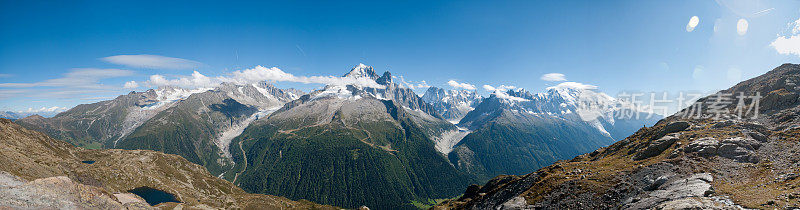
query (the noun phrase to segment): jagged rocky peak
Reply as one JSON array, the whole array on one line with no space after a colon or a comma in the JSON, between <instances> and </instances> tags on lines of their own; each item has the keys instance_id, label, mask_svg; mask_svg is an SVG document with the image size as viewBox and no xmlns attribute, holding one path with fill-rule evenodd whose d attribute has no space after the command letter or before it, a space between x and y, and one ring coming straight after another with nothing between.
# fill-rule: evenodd
<instances>
[{"instance_id":1,"label":"jagged rocky peak","mask_svg":"<svg viewBox=\"0 0 800 210\"><path fill-rule=\"evenodd\" d=\"M430 104L446 119L452 123L456 123L470 111L474 110L475 108L483 99L476 91L460 90L447 90L436 87L430 87L423 96L422 100Z\"/></svg>"},{"instance_id":2,"label":"jagged rocky peak","mask_svg":"<svg viewBox=\"0 0 800 210\"><path fill-rule=\"evenodd\" d=\"M445 97L447 93L446 92L443 88L433 87L429 87L426 91L422 98L427 102L430 103L440 101Z\"/></svg>"},{"instance_id":3,"label":"jagged rocky peak","mask_svg":"<svg viewBox=\"0 0 800 210\"><path fill-rule=\"evenodd\" d=\"M369 78L373 80L377 80L380 76L374 71L373 67L362 64L364 63L359 63L359 64L352 68L351 71L344 75L344 77L361 78Z\"/></svg>"},{"instance_id":4,"label":"jagged rocky peak","mask_svg":"<svg viewBox=\"0 0 800 210\"><path fill-rule=\"evenodd\" d=\"M376 80L377 83L383 85L389 85L393 83L393 81L391 73L389 71L385 71L383 75Z\"/></svg>"}]
</instances>

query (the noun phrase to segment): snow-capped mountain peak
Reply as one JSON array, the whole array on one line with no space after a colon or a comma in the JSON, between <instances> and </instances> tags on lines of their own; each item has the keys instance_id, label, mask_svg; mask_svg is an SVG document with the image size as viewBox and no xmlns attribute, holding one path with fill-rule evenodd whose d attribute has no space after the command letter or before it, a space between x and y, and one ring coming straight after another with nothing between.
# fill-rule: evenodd
<instances>
[{"instance_id":1,"label":"snow-capped mountain peak","mask_svg":"<svg viewBox=\"0 0 800 210\"><path fill-rule=\"evenodd\" d=\"M445 90L441 88L434 87L430 87L423 96L422 100L432 105L446 120L456 123L467 114L467 112L471 111L484 99L476 91L458 90Z\"/></svg>"},{"instance_id":2,"label":"snow-capped mountain peak","mask_svg":"<svg viewBox=\"0 0 800 210\"><path fill-rule=\"evenodd\" d=\"M378 74L374 71L373 67L365 65L366 64L360 63L359 64L352 68L351 71L344 75L344 77L359 78L368 78L373 80L377 80L379 78Z\"/></svg>"}]
</instances>

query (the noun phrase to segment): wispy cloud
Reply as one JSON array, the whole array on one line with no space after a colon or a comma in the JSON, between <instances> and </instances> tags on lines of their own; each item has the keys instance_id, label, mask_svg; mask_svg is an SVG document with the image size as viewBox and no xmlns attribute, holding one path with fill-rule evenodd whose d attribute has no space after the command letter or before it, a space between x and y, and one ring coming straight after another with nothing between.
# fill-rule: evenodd
<instances>
[{"instance_id":1,"label":"wispy cloud","mask_svg":"<svg viewBox=\"0 0 800 210\"><path fill-rule=\"evenodd\" d=\"M0 74L0 78L7 78L12 76L14 75L8 74Z\"/></svg>"},{"instance_id":2,"label":"wispy cloud","mask_svg":"<svg viewBox=\"0 0 800 210\"><path fill-rule=\"evenodd\" d=\"M558 73L549 73L541 76L540 79L546 81L566 81L566 78L564 74Z\"/></svg>"},{"instance_id":3,"label":"wispy cloud","mask_svg":"<svg viewBox=\"0 0 800 210\"><path fill-rule=\"evenodd\" d=\"M383 86L368 78L339 77L331 76L297 76L287 73L276 67L268 68L261 66L257 66L251 69L235 71L225 76L209 77L195 71L189 76L180 76L173 79L169 79L162 75L152 75L149 80L145 82L149 86L173 86L189 88L212 87L219 85L220 83L227 82L239 84L249 84L263 81L286 82L296 82L310 84L309 83L331 85L358 85L364 87L382 88Z\"/></svg>"},{"instance_id":4,"label":"wispy cloud","mask_svg":"<svg viewBox=\"0 0 800 210\"><path fill-rule=\"evenodd\" d=\"M27 113L33 113L52 112L58 112L65 111L69 108L64 107L54 106L50 107L42 107L37 109L33 108L29 108L26 110L22 110L18 112Z\"/></svg>"},{"instance_id":5,"label":"wispy cloud","mask_svg":"<svg viewBox=\"0 0 800 210\"><path fill-rule=\"evenodd\" d=\"M40 82L28 83L0 83L0 87L15 88L42 87L63 87L86 88L100 88L104 86L99 83L100 80L110 78L129 76L133 75L135 73L129 70L115 69L80 68L76 68L69 71L59 78L45 80Z\"/></svg>"},{"instance_id":6,"label":"wispy cloud","mask_svg":"<svg viewBox=\"0 0 800 210\"><path fill-rule=\"evenodd\" d=\"M468 83L460 83L453 80L451 80L447 82L447 84L454 88L460 88L468 90L474 90L477 88L473 85Z\"/></svg>"},{"instance_id":7,"label":"wispy cloud","mask_svg":"<svg viewBox=\"0 0 800 210\"><path fill-rule=\"evenodd\" d=\"M0 83L0 98L6 99L11 98L27 98L27 100L34 99L61 100L71 100L91 96L95 96L101 93L115 93L120 90L119 86L111 86L102 84L101 80L112 78L130 76L135 73L129 70L115 69L79 68L77 69L72 69L58 78L43 80L43 81L27 83Z\"/></svg>"},{"instance_id":8,"label":"wispy cloud","mask_svg":"<svg viewBox=\"0 0 800 210\"><path fill-rule=\"evenodd\" d=\"M138 84L136 81L130 81L126 82L123 86L123 88L128 89L134 89L140 86Z\"/></svg>"},{"instance_id":9,"label":"wispy cloud","mask_svg":"<svg viewBox=\"0 0 800 210\"><path fill-rule=\"evenodd\" d=\"M158 69L190 69L197 68L203 65L202 63L196 61L179 58L170 57L155 55L139 54L141 55L120 55L112 56L101 58L101 60L111 63L116 64L123 65L131 67L139 68Z\"/></svg>"}]
</instances>

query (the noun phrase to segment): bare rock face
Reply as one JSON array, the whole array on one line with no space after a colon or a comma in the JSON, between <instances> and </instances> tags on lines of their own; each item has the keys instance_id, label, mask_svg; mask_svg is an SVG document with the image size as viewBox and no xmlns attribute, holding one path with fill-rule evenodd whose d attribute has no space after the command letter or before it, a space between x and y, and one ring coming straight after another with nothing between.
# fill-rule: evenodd
<instances>
[{"instance_id":1,"label":"bare rock face","mask_svg":"<svg viewBox=\"0 0 800 210\"><path fill-rule=\"evenodd\" d=\"M742 209L737 206L731 205L727 202L721 201L717 199L705 197L690 197L664 202L653 208L656 209L713 209L735 210Z\"/></svg>"},{"instance_id":2,"label":"bare rock face","mask_svg":"<svg viewBox=\"0 0 800 210\"><path fill-rule=\"evenodd\" d=\"M665 133L672 133L682 131L688 128L689 128L690 124L688 122L684 121L679 121L670 123L664 128Z\"/></svg>"},{"instance_id":3,"label":"bare rock face","mask_svg":"<svg viewBox=\"0 0 800 210\"><path fill-rule=\"evenodd\" d=\"M633 198L630 203L625 205L623 209L644 209L663 204L676 206L680 204L676 203L669 204L666 202L673 202L677 200L682 200L686 198L700 198L705 197L713 193L713 190L710 183L714 180L710 173L698 173L685 178L674 179L645 195L641 197Z\"/></svg>"},{"instance_id":4,"label":"bare rock face","mask_svg":"<svg viewBox=\"0 0 800 210\"><path fill-rule=\"evenodd\" d=\"M138 197L131 197L124 203L120 202L115 196L98 187L81 184L76 182L65 176L61 176L38 179L30 182L25 182L20 178L5 172L0 172L0 207L35 209L47 208L58 209L153 209L145 201Z\"/></svg>"},{"instance_id":5,"label":"bare rock face","mask_svg":"<svg viewBox=\"0 0 800 210\"><path fill-rule=\"evenodd\" d=\"M754 150L761 148L761 143L754 139L738 137L726 139L722 141L719 141L711 137L707 137L695 141L686 146L686 152L695 154L706 157L713 156L718 156L734 160L738 162L749 163L758 163L759 160L758 156L754 155Z\"/></svg>"},{"instance_id":6,"label":"bare rock face","mask_svg":"<svg viewBox=\"0 0 800 210\"><path fill-rule=\"evenodd\" d=\"M642 151L635 156L634 155L634 160L640 160L656 156L660 154L674 144L679 138L675 135L668 135L656 140L652 142Z\"/></svg>"},{"instance_id":7,"label":"bare rock face","mask_svg":"<svg viewBox=\"0 0 800 210\"><path fill-rule=\"evenodd\" d=\"M716 154L719 146L719 141L712 137L708 137L706 138L702 138L691 143L686 147L686 151L689 152L696 153L702 156L708 156Z\"/></svg>"}]
</instances>

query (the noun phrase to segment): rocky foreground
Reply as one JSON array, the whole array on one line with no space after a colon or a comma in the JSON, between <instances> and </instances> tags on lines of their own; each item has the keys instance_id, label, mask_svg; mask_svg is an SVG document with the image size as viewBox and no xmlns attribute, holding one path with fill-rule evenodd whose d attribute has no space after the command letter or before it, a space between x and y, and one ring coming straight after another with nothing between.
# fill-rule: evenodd
<instances>
[{"instance_id":1,"label":"rocky foreground","mask_svg":"<svg viewBox=\"0 0 800 210\"><path fill-rule=\"evenodd\" d=\"M320 205L305 201L294 201L280 197L256 194L249 194L227 181L213 176L204 167L192 163L179 156L144 150L92 150L75 147L65 142L53 139L39 132L28 130L6 119L0 119L0 208L31 209L142 209L183 207L209 209L240 209L244 208L275 209L336 209L333 207ZM151 206L142 198L128 191L140 187L148 187L164 191L175 196L179 202L169 202Z\"/></svg>"},{"instance_id":2,"label":"rocky foreground","mask_svg":"<svg viewBox=\"0 0 800 210\"><path fill-rule=\"evenodd\" d=\"M661 121L652 127L641 129L631 136L612 145L575 158L569 161L561 161L524 176L500 176L491 180L483 186L471 185L461 198L442 203L435 209L531 209L535 208L556 209L610 209L730 209L753 208L797 208L800 204L800 182L798 178L800 171L800 73L800 65L784 64L761 76L748 80L720 93L724 94L731 93L734 97L733 103L715 106L714 114L702 114L698 117L688 114L692 111L702 110L709 113L711 107L688 109ZM758 94L762 97L745 100L745 106L739 106L735 97L740 93L751 95ZM713 95L699 100L696 104L710 105L719 98ZM750 114L742 117L735 114L740 110Z\"/></svg>"}]
</instances>

